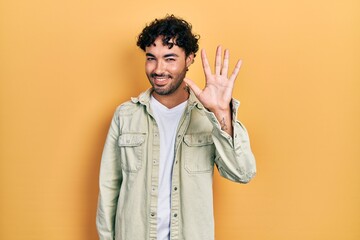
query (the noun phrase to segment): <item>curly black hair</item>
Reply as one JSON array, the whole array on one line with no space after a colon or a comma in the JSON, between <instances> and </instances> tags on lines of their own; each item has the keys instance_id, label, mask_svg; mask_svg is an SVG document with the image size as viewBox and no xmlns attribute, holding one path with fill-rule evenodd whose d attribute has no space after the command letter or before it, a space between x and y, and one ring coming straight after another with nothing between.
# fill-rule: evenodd
<instances>
[{"instance_id":1,"label":"curly black hair","mask_svg":"<svg viewBox=\"0 0 360 240\"><path fill-rule=\"evenodd\" d=\"M184 49L186 56L193 53L195 58L197 52L199 48L198 43L200 36L192 33L192 28L191 24L184 20L173 15L168 15L162 19L156 19L146 26L140 34L137 41L137 46L141 48L144 52L146 47L148 47L155 42L155 41L159 36L163 36L163 44L169 46L167 47L172 48L174 44L183 49ZM171 39L174 42L170 42Z\"/></svg>"}]
</instances>

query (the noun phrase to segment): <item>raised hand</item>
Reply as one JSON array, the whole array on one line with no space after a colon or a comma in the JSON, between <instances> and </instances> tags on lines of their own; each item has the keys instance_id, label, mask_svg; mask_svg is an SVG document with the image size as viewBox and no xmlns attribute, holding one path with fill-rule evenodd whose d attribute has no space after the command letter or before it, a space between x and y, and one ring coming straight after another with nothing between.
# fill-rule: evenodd
<instances>
[{"instance_id":1,"label":"raised hand","mask_svg":"<svg viewBox=\"0 0 360 240\"><path fill-rule=\"evenodd\" d=\"M238 74L241 67L242 61L239 59L230 77L228 77L229 59L229 52L226 48L224 55L224 59L222 62L222 46L217 47L215 62L215 73L213 74L207 58L206 53L204 49L201 51L201 55L203 68L205 74L206 82L205 88L201 90L192 80L185 78L184 80L192 90L199 100L206 108L214 113L218 120L222 129L232 135L231 118L231 111L230 104L235 80Z\"/></svg>"}]
</instances>

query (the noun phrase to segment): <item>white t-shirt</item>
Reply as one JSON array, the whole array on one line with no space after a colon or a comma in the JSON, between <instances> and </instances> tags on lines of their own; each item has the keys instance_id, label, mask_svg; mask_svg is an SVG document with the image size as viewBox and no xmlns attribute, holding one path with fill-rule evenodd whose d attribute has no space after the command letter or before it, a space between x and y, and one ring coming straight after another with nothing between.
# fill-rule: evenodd
<instances>
[{"instance_id":1,"label":"white t-shirt","mask_svg":"<svg viewBox=\"0 0 360 240\"><path fill-rule=\"evenodd\" d=\"M171 186L172 170L174 159L175 143L176 133L180 119L188 102L186 101L170 109L160 103L151 95L150 104L150 108L151 108L159 129L160 139L160 149L159 172L158 200L157 215L157 240L170 240L170 226L171 204Z\"/></svg>"}]
</instances>

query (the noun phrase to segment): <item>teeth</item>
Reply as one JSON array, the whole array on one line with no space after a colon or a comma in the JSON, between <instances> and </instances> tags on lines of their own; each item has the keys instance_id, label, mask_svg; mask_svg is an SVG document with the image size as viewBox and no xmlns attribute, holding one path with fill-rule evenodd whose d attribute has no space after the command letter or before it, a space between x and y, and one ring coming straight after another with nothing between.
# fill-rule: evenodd
<instances>
[{"instance_id":1,"label":"teeth","mask_svg":"<svg viewBox=\"0 0 360 240\"><path fill-rule=\"evenodd\" d=\"M160 81L168 79L166 78L155 78L156 80L160 80Z\"/></svg>"}]
</instances>

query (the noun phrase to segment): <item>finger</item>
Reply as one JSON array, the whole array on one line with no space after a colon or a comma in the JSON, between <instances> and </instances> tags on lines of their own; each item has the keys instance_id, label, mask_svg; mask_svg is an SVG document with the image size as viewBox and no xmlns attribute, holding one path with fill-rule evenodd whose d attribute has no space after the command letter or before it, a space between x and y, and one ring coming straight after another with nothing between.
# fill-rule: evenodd
<instances>
[{"instance_id":1,"label":"finger","mask_svg":"<svg viewBox=\"0 0 360 240\"><path fill-rule=\"evenodd\" d=\"M221 60L222 48L220 44L217 48L216 52L215 63L215 73L216 75L220 75L221 65Z\"/></svg>"},{"instance_id":2,"label":"finger","mask_svg":"<svg viewBox=\"0 0 360 240\"><path fill-rule=\"evenodd\" d=\"M226 76L226 78L228 73L229 57L229 51L230 50L226 49L224 54L224 58L223 67L221 71L221 75Z\"/></svg>"},{"instance_id":3,"label":"finger","mask_svg":"<svg viewBox=\"0 0 360 240\"><path fill-rule=\"evenodd\" d=\"M206 77L211 75L211 70L207 57L205 50L206 49L202 49L201 54L202 60L202 64L204 72L204 73Z\"/></svg>"},{"instance_id":4,"label":"finger","mask_svg":"<svg viewBox=\"0 0 360 240\"><path fill-rule=\"evenodd\" d=\"M190 87L193 92L194 92L195 96L199 96L202 91L193 81L187 78L184 78L185 83Z\"/></svg>"},{"instance_id":5,"label":"finger","mask_svg":"<svg viewBox=\"0 0 360 240\"><path fill-rule=\"evenodd\" d=\"M242 64L242 60L241 59L239 60L238 61L229 80L231 81L235 81L236 78L240 70Z\"/></svg>"}]
</instances>

